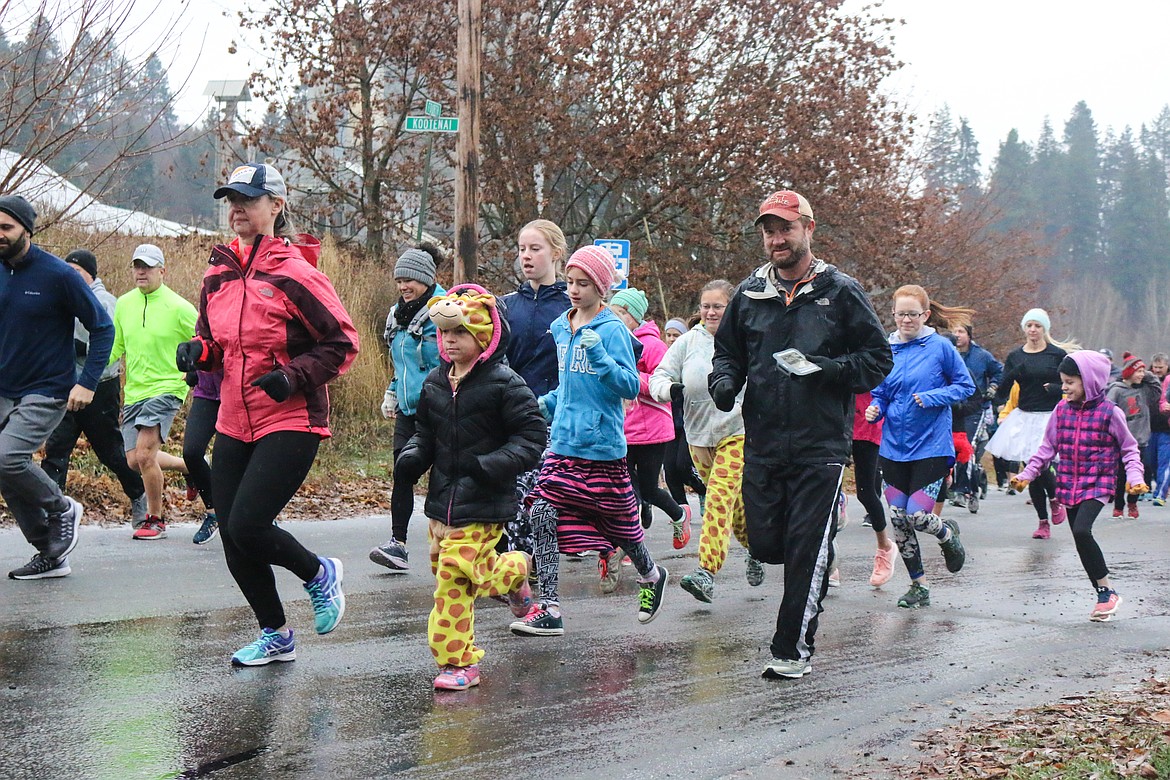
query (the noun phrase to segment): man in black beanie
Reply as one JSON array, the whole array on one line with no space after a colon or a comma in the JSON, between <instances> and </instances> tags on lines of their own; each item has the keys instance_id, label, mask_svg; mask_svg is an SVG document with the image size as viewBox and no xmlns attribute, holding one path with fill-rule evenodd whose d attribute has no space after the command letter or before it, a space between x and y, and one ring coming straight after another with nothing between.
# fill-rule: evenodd
<instances>
[{"instance_id":1,"label":"man in black beanie","mask_svg":"<svg viewBox=\"0 0 1170 780\"><path fill-rule=\"evenodd\" d=\"M25 537L37 552L27 564L9 572L10 579L37 579L66 576L71 572L67 557L76 545L82 505L63 494L57 484L32 462L32 457L68 411L79 411L90 404L109 357L114 338L113 321L81 277L63 261L31 243L37 213L21 196L0 196L0 420L0 493ZM79 320L89 333L88 353L80 378L75 375L74 319Z\"/></svg>"}]
</instances>

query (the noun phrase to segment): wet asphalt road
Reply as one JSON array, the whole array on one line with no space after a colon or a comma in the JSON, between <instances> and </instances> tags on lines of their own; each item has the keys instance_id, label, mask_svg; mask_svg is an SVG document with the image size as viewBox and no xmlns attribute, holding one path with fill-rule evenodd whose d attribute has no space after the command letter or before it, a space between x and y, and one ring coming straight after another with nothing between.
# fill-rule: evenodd
<instances>
[{"instance_id":1,"label":"wet asphalt road","mask_svg":"<svg viewBox=\"0 0 1170 780\"><path fill-rule=\"evenodd\" d=\"M313 635L308 601L294 576L278 575L299 640L296 663L249 669L230 668L229 653L255 637L254 621L227 573L218 540L202 548L189 543L194 527L172 527L169 540L131 543L128 528L84 528L68 579L0 583L0 778L323 777L491 778L500 777L881 777L893 761L913 754L911 739L938 725L1122 683L1166 662L1170 636L1170 510L1143 505L1142 520L1099 520L1098 535L1125 603L1117 620L1101 625L1086 620L1094 597L1064 527L1048 543L1030 539L1035 517L1020 498L993 493L978 516L948 506L946 515L960 520L970 559L963 573L948 575L937 552L927 548L933 607L912 613L895 606L907 583L903 569L880 591L867 586L873 535L855 521L839 535L844 584L827 598L811 677L779 682L760 679L779 599L780 570L770 567L764 587L748 588L738 546L718 579L715 604L703 605L677 587L678 577L696 567L696 542L676 553L661 515L650 533L651 549L672 574L664 610L652 624L639 626L631 568L617 594L599 595L593 560L561 566L567 635L560 638L517 638L507 631L511 613L498 602L479 601L477 636L488 652L479 689L435 694L430 686L435 669L424 638L432 585L428 571L393 577L367 561L368 548L389 534L386 517L289 525L312 550L344 559L348 609L340 629L325 638ZM0 530L0 560L6 572L30 554L17 531ZM425 524L416 517L409 546L414 561L425 561Z\"/></svg>"}]
</instances>

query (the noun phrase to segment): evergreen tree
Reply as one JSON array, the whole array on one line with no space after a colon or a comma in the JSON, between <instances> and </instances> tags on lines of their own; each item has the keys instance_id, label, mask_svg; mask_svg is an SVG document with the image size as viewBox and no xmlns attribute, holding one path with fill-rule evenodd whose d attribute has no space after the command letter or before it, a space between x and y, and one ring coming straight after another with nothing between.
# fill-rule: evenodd
<instances>
[{"instance_id":1,"label":"evergreen tree","mask_svg":"<svg viewBox=\"0 0 1170 780\"><path fill-rule=\"evenodd\" d=\"M1064 218L1065 208L1063 198L1065 160L1064 154L1056 140L1050 121L1046 118L1043 122L1029 179L1029 188L1034 196L1039 225L1043 231L1045 245L1050 248L1050 253L1044 258L1046 270L1054 274L1060 271L1053 266L1057 253L1057 244L1066 226Z\"/></svg>"},{"instance_id":2,"label":"evergreen tree","mask_svg":"<svg viewBox=\"0 0 1170 780\"><path fill-rule=\"evenodd\" d=\"M960 125L956 133L956 149L954 175L954 186L957 191L960 206L965 208L971 206L982 194L982 180L980 155L977 140L966 117L960 117Z\"/></svg>"},{"instance_id":3,"label":"evergreen tree","mask_svg":"<svg viewBox=\"0 0 1170 780\"><path fill-rule=\"evenodd\" d=\"M1071 268L1090 270L1096 267L1101 255L1100 191L1099 187L1100 161L1096 127L1090 109L1083 100L1076 104L1064 130L1064 143L1066 150L1064 185L1061 195L1061 214L1066 230L1061 245L1061 254Z\"/></svg>"},{"instance_id":4,"label":"evergreen tree","mask_svg":"<svg viewBox=\"0 0 1170 780\"><path fill-rule=\"evenodd\" d=\"M995 228L1004 232L1032 229L1040 225L1036 193L1033 187L1032 174L1033 156L1029 146L1019 140L1019 133L1014 127L1000 145L988 186L989 199L997 214Z\"/></svg>"},{"instance_id":5,"label":"evergreen tree","mask_svg":"<svg viewBox=\"0 0 1170 780\"><path fill-rule=\"evenodd\" d=\"M957 137L948 105L945 104L932 115L926 141L925 160L926 164L925 179L927 190L934 193L949 192L955 189L957 174L957 164L959 153L957 146Z\"/></svg>"}]
</instances>

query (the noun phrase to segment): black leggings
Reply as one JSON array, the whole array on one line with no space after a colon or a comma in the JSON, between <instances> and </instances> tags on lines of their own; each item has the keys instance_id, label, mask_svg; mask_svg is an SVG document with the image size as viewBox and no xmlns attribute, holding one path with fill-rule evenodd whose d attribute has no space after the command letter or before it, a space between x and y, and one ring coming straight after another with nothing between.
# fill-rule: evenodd
<instances>
[{"instance_id":1,"label":"black leggings","mask_svg":"<svg viewBox=\"0 0 1170 780\"><path fill-rule=\"evenodd\" d=\"M1056 487L1055 474L1050 466L1044 470L1028 486L1029 495L1040 521L1048 521L1048 506L1050 500L1055 500L1055 491Z\"/></svg>"},{"instance_id":2,"label":"black leggings","mask_svg":"<svg viewBox=\"0 0 1170 780\"><path fill-rule=\"evenodd\" d=\"M1117 466L1114 499L1113 505L1116 510L1121 510L1127 502L1130 506L1136 506L1139 496L1127 494L1126 489L1128 481L1124 461L1119 460ZM1147 445L1139 445L1139 451L1144 465L1147 454ZM1148 476L1145 482L1150 483Z\"/></svg>"},{"instance_id":3,"label":"black leggings","mask_svg":"<svg viewBox=\"0 0 1170 780\"><path fill-rule=\"evenodd\" d=\"M399 542L405 543L407 539L408 525L414 510L414 483L408 480L400 479L395 470L391 493L391 505L392 537ZM395 417L394 446L394 458L396 463L400 454L416 431L417 419L415 415L405 415L400 413Z\"/></svg>"},{"instance_id":4,"label":"black leggings","mask_svg":"<svg viewBox=\"0 0 1170 780\"><path fill-rule=\"evenodd\" d=\"M670 493L660 487L659 478L666 450L666 443L661 444L628 445L626 458L632 484L639 503L647 502L666 512L674 522L684 517L684 511L678 502L673 499Z\"/></svg>"},{"instance_id":5,"label":"black leggings","mask_svg":"<svg viewBox=\"0 0 1170 780\"><path fill-rule=\"evenodd\" d=\"M885 510L881 495L882 476L878 458L879 445L869 441L853 439L852 451L857 497L869 516L872 528L876 532L884 531L887 525Z\"/></svg>"},{"instance_id":6,"label":"black leggings","mask_svg":"<svg viewBox=\"0 0 1170 780\"><path fill-rule=\"evenodd\" d=\"M1109 573L1102 551L1092 534L1093 525L1104 504L1100 501L1091 499L1067 508L1069 525L1072 532L1077 551L1085 570L1095 587L1098 581L1107 577Z\"/></svg>"},{"instance_id":7,"label":"black leggings","mask_svg":"<svg viewBox=\"0 0 1170 780\"><path fill-rule=\"evenodd\" d=\"M276 517L302 484L312 465L320 443L320 437L307 431L278 431L249 444L219 432L216 438L212 464L212 482L225 555L229 570L255 614L260 627L276 629L285 625L285 614L277 590L272 566L282 566L307 583L317 574L321 564L317 556L302 546L291 534L274 524Z\"/></svg>"},{"instance_id":8,"label":"black leggings","mask_svg":"<svg viewBox=\"0 0 1170 780\"><path fill-rule=\"evenodd\" d=\"M210 511L214 506L211 485L211 469L205 457L208 446L214 436L220 401L195 396L188 412L184 433L182 455L185 464L188 470L188 479L196 488L206 508Z\"/></svg>"},{"instance_id":9,"label":"black leggings","mask_svg":"<svg viewBox=\"0 0 1170 780\"><path fill-rule=\"evenodd\" d=\"M665 482L672 498L681 505L687 502L685 488L689 486L699 496L706 496L706 487L697 472L691 459L684 432L676 429L676 434L674 439L666 443L665 458L663 465Z\"/></svg>"}]
</instances>

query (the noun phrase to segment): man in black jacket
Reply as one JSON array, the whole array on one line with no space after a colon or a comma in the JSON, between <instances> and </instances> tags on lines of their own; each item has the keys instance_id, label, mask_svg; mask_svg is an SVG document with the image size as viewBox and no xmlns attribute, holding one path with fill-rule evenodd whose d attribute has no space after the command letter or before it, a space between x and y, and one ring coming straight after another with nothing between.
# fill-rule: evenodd
<instances>
[{"instance_id":1,"label":"man in black jacket","mask_svg":"<svg viewBox=\"0 0 1170 780\"><path fill-rule=\"evenodd\" d=\"M855 280L813 256L810 243L816 225L807 199L790 190L771 194L761 205L755 224L760 228L768 261L741 283L729 304L718 331L709 388L717 408L730 411L741 388L747 386L742 408L746 434L743 491L747 529L752 556L764 562L784 565L784 593L771 646L773 660L764 668L764 677L798 678L810 672L813 642L832 559L837 499L852 437L853 395L875 388L892 368L892 356L879 320L864 291ZM775 354L787 349L798 349L815 368L811 373L783 369Z\"/></svg>"}]
</instances>

